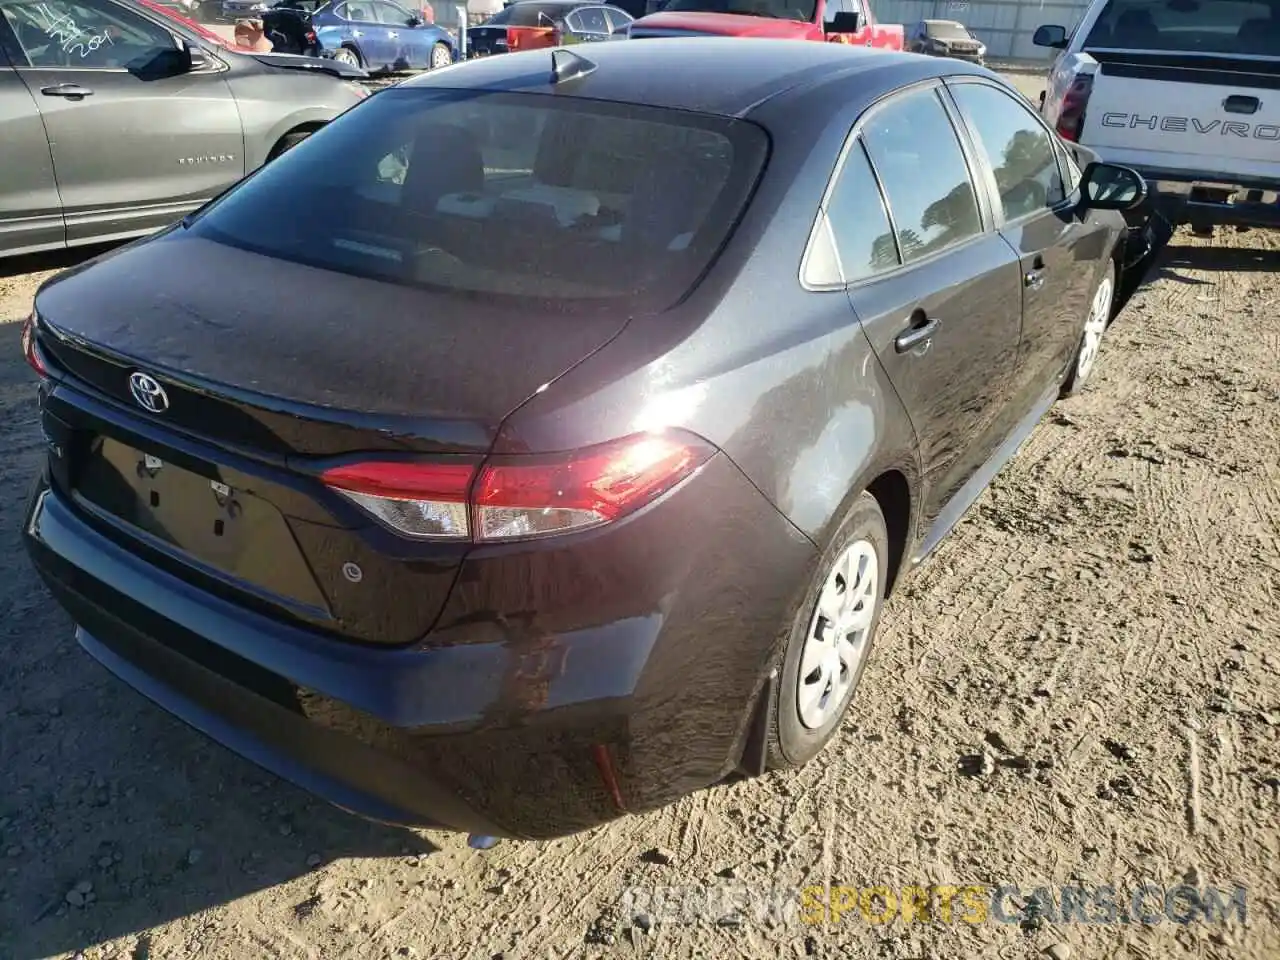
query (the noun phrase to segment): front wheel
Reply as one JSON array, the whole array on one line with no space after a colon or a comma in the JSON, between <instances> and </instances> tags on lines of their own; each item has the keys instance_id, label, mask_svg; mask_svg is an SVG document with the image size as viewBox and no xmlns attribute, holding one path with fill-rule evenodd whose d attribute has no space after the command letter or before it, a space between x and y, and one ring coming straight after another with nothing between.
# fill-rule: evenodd
<instances>
[{"instance_id":1,"label":"front wheel","mask_svg":"<svg viewBox=\"0 0 1280 960\"><path fill-rule=\"evenodd\" d=\"M430 52L429 61L429 69L435 69L453 64L453 54L447 45L438 41L433 46Z\"/></svg>"},{"instance_id":2,"label":"front wheel","mask_svg":"<svg viewBox=\"0 0 1280 960\"><path fill-rule=\"evenodd\" d=\"M797 767L814 758L833 737L847 711L865 667L879 621L888 570L888 534L883 515L873 495L861 493L823 553L816 574L797 613L784 654L774 713L770 720L768 767L775 770Z\"/></svg>"},{"instance_id":3,"label":"front wheel","mask_svg":"<svg viewBox=\"0 0 1280 960\"><path fill-rule=\"evenodd\" d=\"M1102 340L1111 318L1115 284L1115 265L1109 263L1095 291L1085 320L1084 329L1071 367L1061 389L1060 395L1065 398L1080 393L1093 371L1101 346Z\"/></svg>"}]
</instances>

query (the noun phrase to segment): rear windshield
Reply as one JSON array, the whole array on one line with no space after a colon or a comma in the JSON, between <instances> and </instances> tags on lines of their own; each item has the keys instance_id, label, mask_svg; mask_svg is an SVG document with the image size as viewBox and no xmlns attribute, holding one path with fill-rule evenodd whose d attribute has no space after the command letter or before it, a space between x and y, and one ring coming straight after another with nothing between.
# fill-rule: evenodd
<instances>
[{"instance_id":1,"label":"rear windshield","mask_svg":"<svg viewBox=\"0 0 1280 960\"><path fill-rule=\"evenodd\" d=\"M1243 0L1110 0L1087 37L1085 47L1194 53L1280 56L1280 3Z\"/></svg>"},{"instance_id":2,"label":"rear windshield","mask_svg":"<svg viewBox=\"0 0 1280 960\"><path fill-rule=\"evenodd\" d=\"M560 96L394 88L379 92L264 168L210 206L188 228L199 235L265 255L382 280L460 294L541 300L564 306L625 300L628 309L665 307L683 297L712 261L746 204L767 156L768 138L760 128L744 121Z\"/></svg>"},{"instance_id":3,"label":"rear windshield","mask_svg":"<svg viewBox=\"0 0 1280 960\"><path fill-rule=\"evenodd\" d=\"M488 20L487 23L495 25L522 26L535 26L548 25L547 20L554 21L562 18L572 10L572 6L562 3L519 2L508 6Z\"/></svg>"}]
</instances>

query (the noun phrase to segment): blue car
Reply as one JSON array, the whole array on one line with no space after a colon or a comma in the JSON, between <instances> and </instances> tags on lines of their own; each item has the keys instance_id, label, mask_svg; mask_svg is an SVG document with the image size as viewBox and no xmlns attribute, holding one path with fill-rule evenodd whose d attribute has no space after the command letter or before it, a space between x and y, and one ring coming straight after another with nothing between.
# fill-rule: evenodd
<instances>
[{"instance_id":1,"label":"blue car","mask_svg":"<svg viewBox=\"0 0 1280 960\"><path fill-rule=\"evenodd\" d=\"M457 44L453 35L441 27L425 22L420 12L413 12L389 0L338 0L318 7L309 17L319 54L370 71L397 71L431 69L448 65L458 60Z\"/></svg>"}]
</instances>

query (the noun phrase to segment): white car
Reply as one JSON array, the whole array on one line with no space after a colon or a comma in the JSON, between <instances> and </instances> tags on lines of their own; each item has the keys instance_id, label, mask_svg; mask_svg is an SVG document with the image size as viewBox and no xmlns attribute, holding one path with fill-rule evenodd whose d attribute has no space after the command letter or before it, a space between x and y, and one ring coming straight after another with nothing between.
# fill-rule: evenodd
<instances>
[{"instance_id":1,"label":"white car","mask_svg":"<svg viewBox=\"0 0 1280 960\"><path fill-rule=\"evenodd\" d=\"M1064 138L1095 151L1103 160L1136 168L1148 180L1157 208L1173 223L1190 223L1197 233L1211 233L1215 225L1280 227L1280 0L1093 0L1074 30L1055 25L1041 26L1034 35L1035 44L1060 50L1051 67L1040 111Z\"/></svg>"}]
</instances>

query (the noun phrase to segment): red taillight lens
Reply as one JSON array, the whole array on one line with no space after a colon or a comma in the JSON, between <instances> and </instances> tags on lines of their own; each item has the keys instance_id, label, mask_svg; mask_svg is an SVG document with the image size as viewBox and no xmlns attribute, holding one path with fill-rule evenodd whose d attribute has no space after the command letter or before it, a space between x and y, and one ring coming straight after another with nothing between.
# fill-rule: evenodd
<instances>
[{"instance_id":1,"label":"red taillight lens","mask_svg":"<svg viewBox=\"0 0 1280 960\"><path fill-rule=\"evenodd\" d=\"M304 38L308 44L315 44L317 41L317 36L314 30L307 30L304 35Z\"/></svg>"},{"instance_id":2,"label":"red taillight lens","mask_svg":"<svg viewBox=\"0 0 1280 960\"><path fill-rule=\"evenodd\" d=\"M475 494L476 539L499 540L541 536L592 527L618 519L662 495L701 466L713 452L703 441L683 434L655 433L639 435L553 461L524 462L516 456L487 465L482 473Z\"/></svg>"},{"instance_id":3,"label":"red taillight lens","mask_svg":"<svg viewBox=\"0 0 1280 960\"><path fill-rule=\"evenodd\" d=\"M469 535L467 496L475 470L474 463L428 464L376 461L335 467L321 474L324 482L389 526L406 535L427 539L466 539Z\"/></svg>"},{"instance_id":4,"label":"red taillight lens","mask_svg":"<svg viewBox=\"0 0 1280 960\"><path fill-rule=\"evenodd\" d=\"M400 533L417 538L490 541L517 540L588 529L616 520L655 500L698 470L715 451L699 438L683 433L644 433L601 446L553 457L513 456L496 458L481 469L477 478L471 464L362 463L330 469L322 475L323 481Z\"/></svg>"},{"instance_id":5,"label":"red taillight lens","mask_svg":"<svg viewBox=\"0 0 1280 960\"><path fill-rule=\"evenodd\" d=\"M44 377L48 376L48 370L39 354L39 349L36 341L35 322L35 315L34 310L24 322L21 332L21 344L23 353L26 360L31 367L39 376Z\"/></svg>"},{"instance_id":6,"label":"red taillight lens","mask_svg":"<svg viewBox=\"0 0 1280 960\"><path fill-rule=\"evenodd\" d=\"M1065 139L1072 142L1078 142L1083 129L1086 105L1092 91L1093 75L1081 74L1074 78L1070 87L1064 96L1062 107L1057 120L1057 132Z\"/></svg>"}]
</instances>

